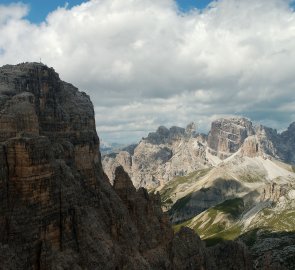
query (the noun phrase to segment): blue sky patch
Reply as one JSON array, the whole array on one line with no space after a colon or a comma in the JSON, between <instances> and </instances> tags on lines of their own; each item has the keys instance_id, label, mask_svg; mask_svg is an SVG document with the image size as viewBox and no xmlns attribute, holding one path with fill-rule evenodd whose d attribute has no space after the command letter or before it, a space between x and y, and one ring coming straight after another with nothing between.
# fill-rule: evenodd
<instances>
[{"instance_id":1,"label":"blue sky patch","mask_svg":"<svg viewBox=\"0 0 295 270\"><path fill-rule=\"evenodd\" d=\"M176 0L181 11L186 12L190 10L195 8L199 9L203 9L207 7L212 1L213 0Z\"/></svg>"},{"instance_id":2,"label":"blue sky patch","mask_svg":"<svg viewBox=\"0 0 295 270\"><path fill-rule=\"evenodd\" d=\"M48 1L40 0L25 0L17 1L5 0L1 0L0 4L5 4L18 3L20 2L26 4L30 6L30 11L27 17L28 20L34 23L40 23L45 20L45 19L49 13L55 10L59 7L63 7L67 4L70 9L73 6L81 4L82 2L86 2L88 1L78 0L71 0L67 1L63 0L52 0Z\"/></svg>"},{"instance_id":3,"label":"blue sky patch","mask_svg":"<svg viewBox=\"0 0 295 270\"><path fill-rule=\"evenodd\" d=\"M5 0L1 0L1 4L8 4L20 2L30 5L30 11L27 17L28 20L34 23L40 23L45 20L48 14L53 11L59 7L64 7L68 2L68 8L72 8L70 7L77 5L88 1L82 0L71 0L67 1L63 0L52 0L48 1L38 0L27 0L17 1ZM193 8L204 9L213 0L176 0L180 10L183 12L187 12Z\"/></svg>"}]
</instances>

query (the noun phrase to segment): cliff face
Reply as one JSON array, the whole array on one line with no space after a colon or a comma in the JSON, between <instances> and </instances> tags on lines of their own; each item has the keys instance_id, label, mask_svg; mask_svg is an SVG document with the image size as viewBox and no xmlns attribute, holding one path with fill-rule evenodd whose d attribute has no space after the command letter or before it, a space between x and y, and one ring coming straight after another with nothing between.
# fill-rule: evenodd
<instances>
[{"instance_id":1,"label":"cliff face","mask_svg":"<svg viewBox=\"0 0 295 270\"><path fill-rule=\"evenodd\" d=\"M229 156L237 151L242 145L245 139L250 135L254 134L254 129L253 131L252 123L248 120L244 118L233 118L229 119L220 119L213 122L211 126L211 129L208 136L208 142L209 152L223 159Z\"/></svg>"},{"instance_id":2,"label":"cliff face","mask_svg":"<svg viewBox=\"0 0 295 270\"><path fill-rule=\"evenodd\" d=\"M156 188L161 188L177 177L186 176L196 171L211 168L221 163L236 153L241 156L255 158L253 157L273 158L289 164L295 164L295 123L291 124L288 129L280 134L274 129L266 127L261 125L255 126L248 119L242 118L230 118L226 119L219 119L212 122L210 131L208 135L200 134L195 133L196 126L193 124L188 125L186 129L175 127L168 129L162 126L155 132L150 133L147 137L142 139L138 145L132 147L132 151L122 151L116 154L104 155L102 163L105 171L112 184L114 177L114 172L116 167L120 165L129 173L133 182L136 187L145 187L149 189Z\"/></svg>"},{"instance_id":3,"label":"cliff face","mask_svg":"<svg viewBox=\"0 0 295 270\"><path fill-rule=\"evenodd\" d=\"M164 185L176 176L182 176L199 169L207 168L211 165L206 158L206 136L195 134L195 127L192 122L186 128L172 127L168 129L164 127L159 127L157 131L149 134L146 138L142 139L138 145L132 151L122 151L115 155L106 155L103 159L103 167L111 182L113 182L115 168L120 165L127 171L136 187L140 187L153 188Z\"/></svg>"},{"instance_id":4,"label":"cliff face","mask_svg":"<svg viewBox=\"0 0 295 270\"><path fill-rule=\"evenodd\" d=\"M118 168L115 173L114 187L112 187L102 169L99 151L99 141L95 129L93 106L88 96L78 91L75 87L60 80L58 74L52 69L38 63L28 63L15 66L5 66L0 69L0 254L0 269L189 269L251 269L251 261L244 247L238 244L238 254L231 255L231 243L211 250L205 247L195 234L183 231L174 236L167 216L162 213L159 196L149 196L145 189L135 190L129 177L122 168ZM229 252L229 259L223 262L220 256ZM240 257L242 263L235 264L235 260Z\"/></svg>"}]
</instances>

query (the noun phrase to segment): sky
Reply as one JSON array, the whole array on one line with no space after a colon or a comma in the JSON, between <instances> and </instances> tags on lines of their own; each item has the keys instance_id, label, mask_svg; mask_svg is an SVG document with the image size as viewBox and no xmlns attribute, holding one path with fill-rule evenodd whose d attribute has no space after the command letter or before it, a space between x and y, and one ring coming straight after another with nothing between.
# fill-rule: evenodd
<instances>
[{"instance_id":1,"label":"sky","mask_svg":"<svg viewBox=\"0 0 295 270\"><path fill-rule=\"evenodd\" d=\"M19 1L7 0L0 0L0 5L8 5L12 3L16 3L21 2L29 6L30 11L28 13L26 17L29 20L34 23L40 23L45 20L48 14L49 13L55 10L59 7L64 7L71 8L74 6L82 4L84 2L88 2L85 0L71 0L67 1L61 0L23 0ZM212 1L208 0L176 0L179 9L183 12L187 12L195 8L204 9Z\"/></svg>"},{"instance_id":2,"label":"sky","mask_svg":"<svg viewBox=\"0 0 295 270\"><path fill-rule=\"evenodd\" d=\"M196 122L199 132L208 132L211 121L221 117L241 116L250 118L254 122L263 124L281 130L286 129L295 118L295 17L293 1L285 0L219 0L215 1L133 0L104 0L76 1L44 1L36 0L17 2L0 0L0 65L31 61L40 61L56 70L63 80L70 82L89 95L94 105L98 135L105 141L128 143L135 142L161 125L170 126L183 126L192 121Z\"/></svg>"}]
</instances>

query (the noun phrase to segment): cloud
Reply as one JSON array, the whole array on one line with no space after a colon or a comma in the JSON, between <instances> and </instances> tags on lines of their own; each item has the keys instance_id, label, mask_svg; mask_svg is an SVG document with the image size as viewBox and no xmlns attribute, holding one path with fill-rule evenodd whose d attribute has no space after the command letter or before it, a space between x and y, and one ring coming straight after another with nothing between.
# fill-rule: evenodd
<instances>
[{"instance_id":1,"label":"cloud","mask_svg":"<svg viewBox=\"0 0 295 270\"><path fill-rule=\"evenodd\" d=\"M15 4L13 3L9 5L0 5L0 25L6 24L8 21L15 20L19 20L21 19L28 14L29 10L28 6L24 4L20 3Z\"/></svg>"},{"instance_id":2,"label":"cloud","mask_svg":"<svg viewBox=\"0 0 295 270\"><path fill-rule=\"evenodd\" d=\"M283 0L221 0L212 2L209 7L202 11L195 9L188 13L181 13L175 2L171 0L154 1L150 0L92 0L70 9L62 7L50 13L43 24L35 25L22 18L29 12L26 6L18 4L0 7L0 40L0 64L15 63L26 61L38 61L42 57L42 62L54 67L63 79L72 83L90 95L95 107L98 133L106 140L134 141L160 125L184 125L193 120L197 122L201 131L207 130L212 119L224 115L242 115L263 123L269 124L278 129L286 128L289 123L295 120L295 97L294 93L295 81L293 71L295 67L295 14L291 6L291 1Z\"/></svg>"}]
</instances>

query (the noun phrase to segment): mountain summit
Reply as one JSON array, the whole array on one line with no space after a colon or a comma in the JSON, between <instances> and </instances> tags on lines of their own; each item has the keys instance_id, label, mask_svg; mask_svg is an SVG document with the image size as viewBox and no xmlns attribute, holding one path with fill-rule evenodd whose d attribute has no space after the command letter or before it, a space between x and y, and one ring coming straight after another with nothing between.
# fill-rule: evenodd
<instances>
[{"instance_id":1,"label":"mountain summit","mask_svg":"<svg viewBox=\"0 0 295 270\"><path fill-rule=\"evenodd\" d=\"M132 152L124 151L112 156L104 156L103 163L105 170L111 179L114 168L120 164L128 170L136 187L145 186L152 192L159 191L161 196L162 206L168 213L176 231L183 226L187 226L197 232L209 246L223 241L238 239L246 244L252 252L254 260L255 269L294 269L295 265L294 261L295 239L294 231L295 225L295 171L294 167L295 139L295 123L292 123L286 131L279 133L275 130L261 125L254 126L250 120L243 118L222 118L213 122L208 136L194 132L188 137L183 128L170 128L161 127L154 133L150 133L147 138L142 139Z\"/></svg>"},{"instance_id":2,"label":"mountain summit","mask_svg":"<svg viewBox=\"0 0 295 270\"><path fill-rule=\"evenodd\" d=\"M245 118L222 118L213 121L208 135L196 133L195 124L190 124L186 129L178 127L172 127L169 129L163 126L159 127L156 132L149 133L147 137L142 139L138 144L132 148L132 152L128 151L122 151L117 154L107 155L103 158L103 165L105 170L111 181L114 177L114 170L119 165L123 166L125 170L129 173L136 187L156 188L164 185L177 176L183 176L197 170L209 168L218 164L227 158L237 153L243 156L253 157L257 156L273 158L289 164L295 164L295 122L291 124L287 130L279 135L276 130L260 125L254 126L251 121Z\"/></svg>"}]
</instances>

